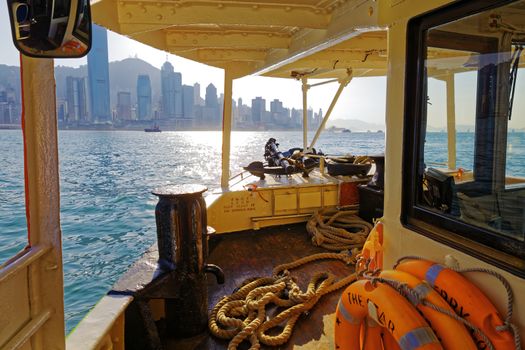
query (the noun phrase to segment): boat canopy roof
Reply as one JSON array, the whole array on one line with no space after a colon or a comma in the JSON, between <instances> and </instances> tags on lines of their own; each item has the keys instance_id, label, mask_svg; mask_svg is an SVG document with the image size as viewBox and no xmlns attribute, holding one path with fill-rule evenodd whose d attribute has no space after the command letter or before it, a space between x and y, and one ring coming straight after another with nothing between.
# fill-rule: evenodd
<instances>
[{"instance_id":1,"label":"boat canopy roof","mask_svg":"<svg viewBox=\"0 0 525 350\"><path fill-rule=\"evenodd\" d=\"M93 18L96 23L118 33L158 49L189 59L215 67L233 70L236 78L252 74L279 77L299 77L307 73L310 78L332 78L346 76L348 69L352 69L354 77L386 74L386 31L378 26L377 1L331 0L232 0L228 1L208 0L99 0L92 3Z\"/></svg>"},{"instance_id":2,"label":"boat canopy roof","mask_svg":"<svg viewBox=\"0 0 525 350\"><path fill-rule=\"evenodd\" d=\"M255 74L283 78L344 78L351 69L352 77L377 76L386 75L387 63L387 32L384 17L379 15L383 1L342 0L117 0L95 0L92 4L93 20L99 25L152 47L192 60L212 66L229 70L234 78ZM428 74L439 79L444 75L475 69L475 55L444 43L453 41L448 33L464 34L477 33L491 21L492 13L485 13L482 20L476 15L470 21L454 22L441 26L436 35L434 47L429 47L428 58L433 61L428 67ZM517 4L496 11L504 21L515 22ZM463 69L450 72L450 60L463 60ZM490 37L501 37L504 32L498 30L485 33ZM520 67L525 66L522 60Z\"/></svg>"}]
</instances>

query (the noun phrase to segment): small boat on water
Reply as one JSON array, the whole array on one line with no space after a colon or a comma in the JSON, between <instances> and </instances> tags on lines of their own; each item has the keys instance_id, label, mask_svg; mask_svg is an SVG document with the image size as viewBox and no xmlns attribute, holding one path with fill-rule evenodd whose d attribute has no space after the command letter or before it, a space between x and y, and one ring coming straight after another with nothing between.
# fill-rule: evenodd
<instances>
[{"instance_id":1,"label":"small boat on water","mask_svg":"<svg viewBox=\"0 0 525 350\"><path fill-rule=\"evenodd\" d=\"M147 132L160 132L162 131L158 125L155 125L151 128L145 128L144 131Z\"/></svg>"}]
</instances>

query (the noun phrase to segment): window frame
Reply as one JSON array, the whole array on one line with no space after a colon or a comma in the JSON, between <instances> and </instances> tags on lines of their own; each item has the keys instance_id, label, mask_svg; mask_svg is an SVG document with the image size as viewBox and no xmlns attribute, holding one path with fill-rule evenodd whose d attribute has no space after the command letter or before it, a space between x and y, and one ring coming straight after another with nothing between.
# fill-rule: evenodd
<instances>
[{"instance_id":1,"label":"window frame","mask_svg":"<svg viewBox=\"0 0 525 350\"><path fill-rule=\"evenodd\" d=\"M525 242L512 239L488 230L453 218L426 208L418 204L419 187L418 171L424 150L424 134L426 130L426 121L422 117L425 112L426 88L425 62L427 49L426 34L428 29L495 8L510 4L516 0L481 0L476 2L462 1L416 17L409 21L407 29L407 41L406 54L404 135L403 152L402 201L401 222L404 227L508 271L521 277L525 277ZM469 50L480 52L486 51L492 45L487 41L470 40Z\"/></svg>"}]
</instances>

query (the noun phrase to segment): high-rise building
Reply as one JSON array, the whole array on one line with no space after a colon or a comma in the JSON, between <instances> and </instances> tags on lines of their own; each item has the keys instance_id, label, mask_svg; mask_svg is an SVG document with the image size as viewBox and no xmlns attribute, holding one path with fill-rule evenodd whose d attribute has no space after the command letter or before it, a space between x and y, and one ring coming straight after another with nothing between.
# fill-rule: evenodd
<instances>
[{"instance_id":1,"label":"high-rise building","mask_svg":"<svg viewBox=\"0 0 525 350\"><path fill-rule=\"evenodd\" d=\"M166 118L171 119L175 118L175 92L176 86L175 75L173 67L167 60L163 65L161 69L161 91L162 97L161 106L162 118Z\"/></svg>"},{"instance_id":2,"label":"high-rise building","mask_svg":"<svg viewBox=\"0 0 525 350\"><path fill-rule=\"evenodd\" d=\"M238 126L244 128L248 128L252 126L251 115L251 108L243 103L242 98L239 98L237 104L237 115L236 122L237 120L236 126Z\"/></svg>"},{"instance_id":3,"label":"high-rise building","mask_svg":"<svg viewBox=\"0 0 525 350\"><path fill-rule=\"evenodd\" d=\"M281 101L277 99L274 99L274 100L270 102L270 111L273 113L280 113L283 108L283 105Z\"/></svg>"},{"instance_id":4,"label":"high-rise building","mask_svg":"<svg viewBox=\"0 0 525 350\"><path fill-rule=\"evenodd\" d=\"M58 97L56 103L57 117L59 122L61 123L65 121L66 120L67 112L67 100L58 99Z\"/></svg>"},{"instance_id":5,"label":"high-rise building","mask_svg":"<svg viewBox=\"0 0 525 350\"><path fill-rule=\"evenodd\" d=\"M202 118L207 127L216 128L220 125L221 115L219 103L217 95L217 90L215 86L210 83L206 89L205 102L205 106L203 109L203 113Z\"/></svg>"},{"instance_id":6,"label":"high-rise building","mask_svg":"<svg viewBox=\"0 0 525 350\"><path fill-rule=\"evenodd\" d=\"M292 127L302 127L303 121L303 113L302 109L298 109L292 108L291 115L291 119Z\"/></svg>"},{"instance_id":7,"label":"high-rise building","mask_svg":"<svg viewBox=\"0 0 525 350\"><path fill-rule=\"evenodd\" d=\"M204 101L201 96L201 88L199 83L195 83L193 86L194 90L194 105L196 106L200 106L204 105Z\"/></svg>"},{"instance_id":8,"label":"high-rise building","mask_svg":"<svg viewBox=\"0 0 525 350\"><path fill-rule=\"evenodd\" d=\"M138 75L137 82L137 120L148 120L152 118L152 98L151 85L149 75Z\"/></svg>"},{"instance_id":9,"label":"high-rise building","mask_svg":"<svg viewBox=\"0 0 525 350\"><path fill-rule=\"evenodd\" d=\"M323 112L321 108L320 107L318 114L315 115L314 119L314 123L318 128L321 124L323 119Z\"/></svg>"},{"instance_id":10,"label":"high-rise building","mask_svg":"<svg viewBox=\"0 0 525 350\"><path fill-rule=\"evenodd\" d=\"M283 107L283 103L279 100L278 99L274 99L274 100L270 102L270 111L271 113L270 122L279 125L284 126L288 126L290 123L290 113L289 109Z\"/></svg>"},{"instance_id":11,"label":"high-rise building","mask_svg":"<svg viewBox=\"0 0 525 350\"><path fill-rule=\"evenodd\" d=\"M131 120L131 113L132 109L131 102L131 93L129 92L119 91L117 94L117 118L120 120Z\"/></svg>"},{"instance_id":12,"label":"high-rise building","mask_svg":"<svg viewBox=\"0 0 525 350\"><path fill-rule=\"evenodd\" d=\"M12 123L11 116L11 105L6 102L0 102L0 124L10 124Z\"/></svg>"},{"instance_id":13,"label":"high-rise building","mask_svg":"<svg viewBox=\"0 0 525 350\"><path fill-rule=\"evenodd\" d=\"M111 121L109 72L108 53L107 32L105 28L93 24L92 29L92 46L87 58L88 64L89 95L90 101L90 109L91 119L96 122L107 122Z\"/></svg>"},{"instance_id":14,"label":"high-rise building","mask_svg":"<svg viewBox=\"0 0 525 350\"><path fill-rule=\"evenodd\" d=\"M66 121L71 122L75 121L80 122L88 122L87 114L88 116L87 109L86 87L85 78L79 78L70 76L66 76L66 94L67 108Z\"/></svg>"},{"instance_id":15,"label":"high-rise building","mask_svg":"<svg viewBox=\"0 0 525 350\"><path fill-rule=\"evenodd\" d=\"M251 109L252 115L252 122L255 124L259 124L263 122L264 120L264 116L266 109L266 100L261 97L257 97L254 99L252 99L252 105Z\"/></svg>"},{"instance_id":16,"label":"high-rise building","mask_svg":"<svg viewBox=\"0 0 525 350\"><path fill-rule=\"evenodd\" d=\"M182 88L182 93L183 117L186 118L193 118L194 116L194 88L193 86L183 85Z\"/></svg>"},{"instance_id":17,"label":"high-rise building","mask_svg":"<svg viewBox=\"0 0 525 350\"><path fill-rule=\"evenodd\" d=\"M21 119L21 108L20 99L18 95L16 90L8 84L7 87L0 85L0 123L11 124L16 124L20 123Z\"/></svg>"},{"instance_id":18,"label":"high-rise building","mask_svg":"<svg viewBox=\"0 0 525 350\"><path fill-rule=\"evenodd\" d=\"M174 80L175 90L174 88L175 96L175 118L183 118L183 106L182 99L183 101L182 90L182 77L181 73L177 72L174 72Z\"/></svg>"},{"instance_id":19,"label":"high-rise building","mask_svg":"<svg viewBox=\"0 0 525 350\"><path fill-rule=\"evenodd\" d=\"M218 107L218 103L217 90L215 86L211 83L207 86L206 90L205 99L205 106L208 107L213 108Z\"/></svg>"}]
</instances>

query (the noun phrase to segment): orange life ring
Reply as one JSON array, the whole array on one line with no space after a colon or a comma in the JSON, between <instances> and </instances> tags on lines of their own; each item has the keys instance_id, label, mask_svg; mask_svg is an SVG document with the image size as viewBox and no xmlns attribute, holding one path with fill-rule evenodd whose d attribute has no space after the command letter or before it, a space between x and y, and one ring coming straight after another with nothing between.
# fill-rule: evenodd
<instances>
[{"instance_id":1,"label":"orange life ring","mask_svg":"<svg viewBox=\"0 0 525 350\"><path fill-rule=\"evenodd\" d=\"M390 332L386 331L386 329L382 328L381 337L383 348L385 350L402 350Z\"/></svg>"},{"instance_id":2,"label":"orange life ring","mask_svg":"<svg viewBox=\"0 0 525 350\"><path fill-rule=\"evenodd\" d=\"M415 306L421 313L435 332L445 350L476 350L477 348L472 338L470 333L462 323L444 314L420 303ZM417 291L419 295L423 296L427 301L436 306L454 313L454 311L444 299L430 286L418 278L406 272L401 271L385 270L380 273L379 277L407 284L412 290Z\"/></svg>"},{"instance_id":3,"label":"orange life ring","mask_svg":"<svg viewBox=\"0 0 525 350\"><path fill-rule=\"evenodd\" d=\"M383 348L381 336L382 331L383 327L369 317L367 317L361 326L360 333L360 343L363 346L359 349L368 350L377 350Z\"/></svg>"},{"instance_id":4,"label":"orange life ring","mask_svg":"<svg viewBox=\"0 0 525 350\"><path fill-rule=\"evenodd\" d=\"M503 325L504 323L496 308L480 289L459 273L439 264L426 260L418 260L414 259L405 261L397 265L396 270L407 272L422 280L426 280L441 296L452 308L459 316L463 317L481 330L491 342L496 350L511 350L515 349L514 337L510 331L497 331L496 328ZM478 349L483 349L487 348L487 344L475 333L474 335Z\"/></svg>"},{"instance_id":5,"label":"orange life ring","mask_svg":"<svg viewBox=\"0 0 525 350\"><path fill-rule=\"evenodd\" d=\"M360 350L360 328L368 316L391 333L402 349L407 350L426 350L443 349L438 339L428 324L413 306L393 288L385 284L379 283L374 284L367 280L359 280L350 285L343 293L337 307L336 313L335 336L335 345L338 350Z\"/></svg>"}]
</instances>

